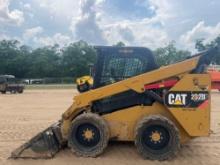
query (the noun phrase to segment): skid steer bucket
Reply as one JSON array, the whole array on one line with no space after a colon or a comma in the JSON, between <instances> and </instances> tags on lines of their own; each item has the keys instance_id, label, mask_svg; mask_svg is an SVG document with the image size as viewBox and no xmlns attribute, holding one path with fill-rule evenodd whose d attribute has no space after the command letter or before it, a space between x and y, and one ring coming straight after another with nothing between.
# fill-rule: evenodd
<instances>
[{"instance_id":1,"label":"skid steer bucket","mask_svg":"<svg viewBox=\"0 0 220 165\"><path fill-rule=\"evenodd\" d=\"M51 158L63 147L64 143L63 141L62 143L62 138L60 130L60 122L58 122L54 124L38 134L27 142L22 145L16 149L12 152L10 158L16 159L17 158L27 158L40 159L44 158L46 158L44 159Z\"/></svg>"}]
</instances>

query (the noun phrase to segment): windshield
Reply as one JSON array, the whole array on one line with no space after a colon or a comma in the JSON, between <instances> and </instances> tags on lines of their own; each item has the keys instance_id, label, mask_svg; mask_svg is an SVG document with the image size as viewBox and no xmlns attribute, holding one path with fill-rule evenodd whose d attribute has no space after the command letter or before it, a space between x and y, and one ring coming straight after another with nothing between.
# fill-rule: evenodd
<instances>
[{"instance_id":1,"label":"windshield","mask_svg":"<svg viewBox=\"0 0 220 165\"><path fill-rule=\"evenodd\" d=\"M14 78L7 78L7 82L10 84L17 82L16 81L16 79Z\"/></svg>"}]
</instances>

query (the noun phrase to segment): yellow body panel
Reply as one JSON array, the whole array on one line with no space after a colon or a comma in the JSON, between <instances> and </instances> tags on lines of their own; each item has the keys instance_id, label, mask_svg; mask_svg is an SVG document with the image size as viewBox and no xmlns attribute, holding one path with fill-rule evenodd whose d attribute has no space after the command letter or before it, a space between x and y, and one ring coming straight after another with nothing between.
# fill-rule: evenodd
<instances>
[{"instance_id":1,"label":"yellow body panel","mask_svg":"<svg viewBox=\"0 0 220 165\"><path fill-rule=\"evenodd\" d=\"M73 114L76 109L85 109L83 108L90 106L91 102L97 100L120 93L125 91L130 90L130 89L140 93L144 92L144 85L163 80L171 77L178 76L186 74L191 71L195 68L198 62L199 58L199 56L191 59L164 67L157 69L153 71L142 74L122 81L93 90L90 90L74 97L73 102L72 108L70 108L66 111L64 112L63 117L65 119L71 118L73 117L72 112Z\"/></svg>"},{"instance_id":2,"label":"yellow body panel","mask_svg":"<svg viewBox=\"0 0 220 165\"><path fill-rule=\"evenodd\" d=\"M187 132L191 136L207 136L209 135L210 123L210 114L211 94L210 96L211 82L210 75L208 74L188 74L183 77L170 91L205 91L209 92L209 98L208 103L205 107L199 108L169 108L170 111L173 115Z\"/></svg>"},{"instance_id":3,"label":"yellow body panel","mask_svg":"<svg viewBox=\"0 0 220 165\"><path fill-rule=\"evenodd\" d=\"M113 139L121 141L134 141L135 137L135 131L136 125L143 117L151 115L162 115L173 121L180 131L181 143L183 143L187 141L190 137L185 131L179 124L171 114L168 109L167 109L159 103L156 103L151 106L136 106L126 109L108 114L103 116L105 118L109 125L111 136L109 136Z\"/></svg>"},{"instance_id":4,"label":"yellow body panel","mask_svg":"<svg viewBox=\"0 0 220 165\"><path fill-rule=\"evenodd\" d=\"M111 137L123 141L134 141L134 136L135 129L137 122L141 120L144 116L153 115L160 115L164 116L173 121L180 131L181 135L181 141L182 143L186 142L189 138L192 138L196 136L205 136L209 135L210 121L210 97L208 101L209 102L207 106L203 108L168 108L158 103L156 103L151 106L137 106L126 109L109 114L103 116L108 121L111 132ZM209 91L210 85L210 79L208 74L189 74L184 76L182 80L173 87L170 91L201 91L200 87L205 88L205 90ZM194 83L196 79L196 85Z\"/></svg>"},{"instance_id":5,"label":"yellow body panel","mask_svg":"<svg viewBox=\"0 0 220 165\"><path fill-rule=\"evenodd\" d=\"M196 56L196 57L174 64L164 67L133 77L127 79L119 82L96 89L88 91L74 97L74 101L72 105L63 115L61 127L62 135L64 139L67 139L69 131L72 121L76 116L85 111L90 111L92 102L97 100L111 96L128 90L133 90L139 93L145 92L144 85L164 80L170 78L175 77L180 79L178 82L171 90L176 91L200 91L204 90L209 91L210 89L210 79L207 74L201 74L199 75L190 73L197 65L200 56ZM143 117L154 114L159 114L165 116L175 123L178 128L180 132L181 138L182 143L187 141L187 140L196 136L205 136L209 134L210 121L209 117L210 111L210 100L209 105L204 109L169 108L162 104L156 102L151 106L136 106L108 114L103 116L107 121L109 125L111 136L113 138L124 141L134 141L134 130L138 121Z\"/></svg>"},{"instance_id":6,"label":"yellow body panel","mask_svg":"<svg viewBox=\"0 0 220 165\"><path fill-rule=\"evenodd\" d=\"M93 85L93 78L91 76L87 75L85 76L83 76L76 79L76 83L77 85L81 85L87 83L91 86Z\"/></svg>"}]
</instances>

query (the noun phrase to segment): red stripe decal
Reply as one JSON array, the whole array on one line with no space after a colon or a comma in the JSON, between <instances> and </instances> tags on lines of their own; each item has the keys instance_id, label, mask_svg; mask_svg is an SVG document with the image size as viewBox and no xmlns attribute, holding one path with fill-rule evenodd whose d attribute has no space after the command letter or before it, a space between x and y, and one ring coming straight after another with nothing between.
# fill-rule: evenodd
<instances>
[{"instance_id":1,"label":"red stripe decal","mask_svg":"<svg viewBox=\"0 0 220 165\"><path fill-rule=\"evenodd\" d=\"M176 80L168 80L160 83L150 84L145 85L144 88L148 90L151 89L157 89L161 88L170 87L174 86L178 81Z\"/></svg>"},{"instance_id":2,"label":"red stripe decal","mask_svg":"<svg viewBox=\"0 0 220 165\"><path fill-rule=\"evenodd\" d=\"M207 100L203 102L198 108L200 109L204 109L208 106L209 100Z\"/></svg>"}]
</instances>

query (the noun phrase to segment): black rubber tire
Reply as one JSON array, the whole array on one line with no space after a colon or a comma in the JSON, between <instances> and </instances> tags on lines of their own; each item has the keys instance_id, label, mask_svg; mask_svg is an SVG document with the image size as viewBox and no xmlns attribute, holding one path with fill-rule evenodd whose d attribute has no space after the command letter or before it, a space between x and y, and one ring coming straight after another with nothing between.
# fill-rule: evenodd
<instances>
[{"instance_id":1,"label":"black rubber tire","mask_svg":"<svg viewBox=\"0 0 220 165\"><path fill-rule=\"evenodd\" d=\"M1 91L2 94L6 94L6 91Z\"/></svg>"},{"instance_id":2,"label":"black rubber tire","mask_svg":"<svg viewBox=\"0 0 220 165\"><path fill-rule=\"evenodd\" d=\"M174 123L165 117L160 115L153 115L145 117L137 124L136 128L135 137L135 144L136 146L138 151L143 158L147 159L156 160L160 160L160 161L164 160L171 159L176 156L177 153L180 149L180 137L179 132L177 128ZM156 128L162 128L166 131L169 138L165 139L169 141L166 141L164 146L159 149L152 148L150 145L146 145L146 141L145 143L143 139L144 134L146 137L146 133L145 131L150 129L152 126ZM154 145L153 142L149 142Z\"/></svg>"},{"instance_id":3,"label":"black rubber tire","mask_svg":"<svg viewBox=\"0 0 220 165\"><path fill-rule=\"evenodd\" d=\"M17 91L19 92L17 93L22 94L23 93L23 89L21 89Z\"/></svg>"},{"instance_id":4,"label":"black rubber tire","mask_svg":"<svg viewBox=\"0 0 220 165\"><path fill-rule=\"evenodd\" d=\"M81 93L85 92L90 90L90 85L86 82L85 84L81 85L77 85L77 90Z\"/></svg>"},{"instance_id":5,"label":"black rubber tire","mask_svg":"<svg viewBox=\"0 0 220 165\"><path fill-rule=\"evenodd\" d=\"M96 114L90 113L83 113L74 119L71 126L68 139L68 145L71 149L73 153L74 153L78 156L87 157L96 157L101 154L102 154L105 148L107 147L109 139L109 128L105 120L100 116ZM81 145L78 139L77 140L77 135L76 135L78 131L77 131L80 125L87 124L88 123L93 125L98 129L99 133L99 139L97 143L93 146L85 146Z\"/></svg>"}]
</instances>

